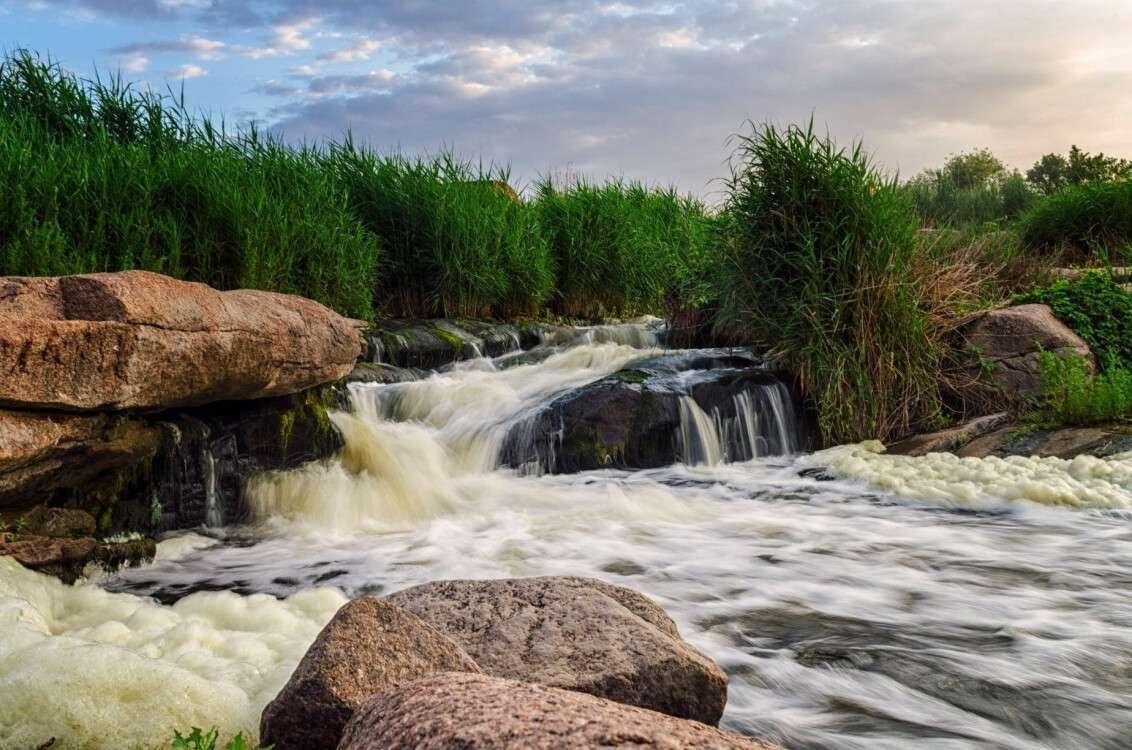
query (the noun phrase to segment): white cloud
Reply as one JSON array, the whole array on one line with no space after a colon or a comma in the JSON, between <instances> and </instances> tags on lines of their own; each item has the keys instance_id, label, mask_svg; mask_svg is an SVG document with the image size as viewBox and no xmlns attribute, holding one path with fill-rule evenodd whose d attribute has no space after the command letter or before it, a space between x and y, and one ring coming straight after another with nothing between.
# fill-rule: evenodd
<instances>
[{"instance_id":1,"label":"white cloud","mask_svg":"<svg viewBox=\"0 0 1132 750\"><path fill-rule=\"evenodd\" d=\"M364 37L348 47L321 54L317 59L337 63L369 60L367 59L382 46L382 42L376 38Z\"/></svg>"},{"instance_id":2,"label":"white cloud","mask_svg":"<svg viewBox=\"0 0 1132 750\"><path fill-rule=\"evenodd\" d=\"M208 71L204 68L195 64L185 64L174 70L170 71L169 77L178 80L187 80L208 75Z\"/></svg>"},{"instance_id":3,"label":"white cloud","mask_svg":"<svg viewBox=\"0 0 1132 750\"><path fill-rule=\"evenodd\" d=\"M132 73L142 73L149 67L150 59L140 54L135 54L127 57L123 62L122 68L125 72Z\"/></svg>"}]
</instances>

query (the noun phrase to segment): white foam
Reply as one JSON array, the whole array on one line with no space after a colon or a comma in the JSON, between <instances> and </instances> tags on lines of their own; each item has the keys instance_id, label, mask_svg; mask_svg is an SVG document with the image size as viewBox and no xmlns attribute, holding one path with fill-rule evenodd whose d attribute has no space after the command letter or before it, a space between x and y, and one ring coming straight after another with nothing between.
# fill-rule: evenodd
<instances>
[{"instance_id":1,"label":"white foam","mask_svg":"<svg viewBox=\"0 0 1132 750\"><path fill-rule=\"evenodd\" d=\"M228 592L194 593L169 608L133 595L109 593L92 585L66 586L56 579L24 569L9 558L0 558L0 729L0 748L34 748L55 737L60 748L151 748L167 744L174 728L219 726L226 737L243 730L246 736L257 737L261 709L280 689L319 630L345 600L340 591L314 588L281 601L266 595L241 596Z\"/></svg>"},{"instance_id":2,"label":"white foam","mask_svg":"<svg viewBox=\"0 0 1132 750\"><path fill-rule=\"evenodd\" d=\"M898 496L918 501L968 507L981 507L1008 502L1023 501L1056 506L1106 508L1132 508L1132 453L1104 458L1082 455L1069 460L1052 457L962 458L950 453L933 453L921 458L886 454L880 442L869 441L825 450L803 459L804 464L826 467L835 477L864 481Z\"/></svg>"}]
</instances>

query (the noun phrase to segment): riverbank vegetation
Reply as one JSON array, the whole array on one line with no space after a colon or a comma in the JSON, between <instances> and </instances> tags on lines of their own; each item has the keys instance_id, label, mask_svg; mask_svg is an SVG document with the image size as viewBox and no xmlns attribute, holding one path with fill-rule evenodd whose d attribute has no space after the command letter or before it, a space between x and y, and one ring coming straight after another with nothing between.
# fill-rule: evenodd
<instances>
[{"instance_id":1,"label":"riverbank vegetation","mask_svg":"<svg viewBox=\"0 0 1132 750\"><path fill-rule=\"evenodd\" d=\"M942 398L957 350L955 333L969 314L1025 294L1038 295L1107 359L1127 360L1108 332L1132 298L1116 283L1090 280L1077 287L1049 285L1051 269L1068 264L1118 264L1132 251L1132 186L1129 162L1072 147L1066 156L1046 154L1024 173L1009 168L986 149L963 152L903 183L873 166L862 143L842 148L811 126L752 125L738 136L723 201L714 207L674 190L621 180L546 177L516 194L507 169L442 153L431 156L388 154L357 145L348 133L332 144L296 147L252 129L236 132L192 114L181 96L153 94L115 77L81 79L34 53L18 51L0 61L0 275L46 275L144 268L225 288L250 287L307 295L353 317L597 317L660 314L671 320L673 344L759 343L797 374L818 412L822 443L895 437L965 416Z\"/></svg>"}]
</instances>

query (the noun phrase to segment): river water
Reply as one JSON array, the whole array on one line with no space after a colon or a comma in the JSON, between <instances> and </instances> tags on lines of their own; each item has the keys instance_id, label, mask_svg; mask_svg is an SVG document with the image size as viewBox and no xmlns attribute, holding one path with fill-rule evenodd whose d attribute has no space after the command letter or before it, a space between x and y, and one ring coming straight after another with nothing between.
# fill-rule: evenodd
<instances>
[{"instance_id":1,"label":"river water","mask_svg":"<svg viewBox=\"0 0 1132 750\"><path fill-rule=\"evenodd\" d=\"M434 579L568 574L596 577L646 592L673 616L685 637L719 663L731 677L724 727L798 748L1132 748L1132 459L967 459L886 457L875 443L729 463L709 417L682 407L681 442L689 462L643 472L604 470L557 476L497 468L507 430L554 396L654 355L650 339L597 343L591 338L532 357L473 361L419 382L356 389L353 413L333 416L347 441L342 460L262 479L253 489L254 525L201 531L164 541L154 564L73 589L0 560L0 747L25 747L57 735L63 747L149 747L191 723L255 731L260 709L279 689L317 631L347 596L386 593ZM790 409L764 397L746 418L791 446Z\"/></svg>"}]
</instances>

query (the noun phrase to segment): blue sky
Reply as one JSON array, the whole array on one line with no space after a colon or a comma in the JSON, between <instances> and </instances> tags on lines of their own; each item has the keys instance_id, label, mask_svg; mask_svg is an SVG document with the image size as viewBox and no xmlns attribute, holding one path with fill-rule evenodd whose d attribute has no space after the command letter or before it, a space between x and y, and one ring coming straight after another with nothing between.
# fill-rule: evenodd
<instances>
[{"instance_id":1,"label":"blue sky","mask_svg":"<svg viewBox=\"0 0 1132 750\"><path fill-rule=\"evenodd\" d=\"M254 119L296 141L338 138L347 128L378 149L418 151L450 146L466 156L511 164L519 184L547 171L640 178L710 195L712 178L726 173L727 138L749 118L783 123L813 118L843 143L859 137L882 165L908 175L970 147L990 147L1010 164L1025 168L1044 152L1080 146L1132 157L1132 52L1132 3L1121 0L753 0L714 2L547 0L382 1L342 0L251 2L221 0L0 0L0 46L38 49L78 72L116 71L160 89L183 85L189 103L235 124Z\"/></svg>"}]
</instances>

